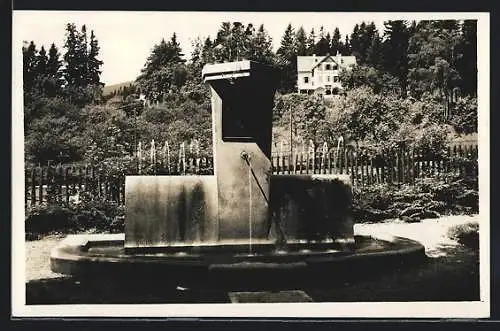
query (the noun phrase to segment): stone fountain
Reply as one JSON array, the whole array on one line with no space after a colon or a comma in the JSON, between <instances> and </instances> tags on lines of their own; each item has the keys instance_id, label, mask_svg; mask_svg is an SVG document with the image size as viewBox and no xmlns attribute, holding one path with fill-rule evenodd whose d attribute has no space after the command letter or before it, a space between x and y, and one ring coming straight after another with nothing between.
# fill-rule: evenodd
<instances>
[{"instance_id":1,"label":"stone fountain","mask_svg":"<svg viewBox=\"0 0 500 331\"><path fill-rule=\"evenodd\" d=\"M252 281L260 286L274 278L274 285L284 285L284 280L309 279L319 272L347 270L354 264L361 265L362 261L401 260L402 256L421 257L425 255L422 245L403 238L383 241L364 237L355 237L351 212L352 192L349 175L273 175L271 161L272 115L274 95L279 76L275 69L252 61L235 62L206 65L202 72L204 81L211 86L212 108L214 176L126 176L126 210L125 233L116 235L73 235L66 238L51 253L51 268L55 272L82 277L93 275L119 275L123 278L139 273L144 277L167 278L179 283L201 283L248 284Z\"/></svg>"}]
</instances>

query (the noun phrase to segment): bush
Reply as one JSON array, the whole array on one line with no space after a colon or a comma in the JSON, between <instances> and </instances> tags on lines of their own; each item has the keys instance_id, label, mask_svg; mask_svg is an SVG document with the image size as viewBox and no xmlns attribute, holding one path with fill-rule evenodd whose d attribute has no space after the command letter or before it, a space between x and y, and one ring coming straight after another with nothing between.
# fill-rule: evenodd
<instances>
[{"instance_id":1,"label":"bush","mask_svg":"<svg viewBox=\"0 0 500 331\"><path fill-rule=\"evenodd\" d=\"M25 231L27 239L36 238L43 235L54 233L74 233L89 230L94 230L98 232L123 232L124 228L124 206L121 206L114 202L106 201L84 201L76 206L72 204L63 206L53 205L42 205L27 209L25 219Z\"/></svg>"},{"instance_id":2,"label":"bush","mask_svg":"<svg viewBox=\"0 0 500 331\"><path fill-rule=\"evenodd\" d=\"M447 234L450 239L457 240L461 244L473 249L479 249L479 224L475 222L469 222L469 223L457 225L449 229Z\"/></svg>"},{"instance_id":3,"label":"bush","mask_svg":"<svg viewBox=\"0 0 500 331\"><path fill-rule=\"evenodd\" d=\"M74 208L73 220L69 223L75 224L80 230L91 229L95 229L99 231L109 232L112 223L115 218L116 217L124 214L124 207L117 204L117 203L109 201L89 201L79 205Z\"/></svg>"},{"instance_id":4,"label":"bush","mask_svg":"<svg viewBox=\"0 0 500 331\"><path fill-rule=\"evenodd\" d=\"M418 182L413 186L408 185L404 185L397 189L396 187L388 185L379 185L366 188L362 190L355 188L353 198L353 214L357 222L378 222L386 219L395 218L400 218L409 221L413 219L434 218L438 217L443 214L470 214L478 212L478 196L477 187L475 183L466 179L453 180L449 183L435 179L425 179Z\"/></svg>"},{"instance_id":5,"label":"bush","mask_svg":"<svg viewBox=\"0 0 500 331\"><path fill-rule=\"evenodd\" d=\"M74 221L74 211L67 207L54 205L50 205L46 206L38 206L30 208L26 211L25 224L25 231L28 236L36 236L42 234L57 232L70 231L76 228Z\"/></svg>"}]
</instances>

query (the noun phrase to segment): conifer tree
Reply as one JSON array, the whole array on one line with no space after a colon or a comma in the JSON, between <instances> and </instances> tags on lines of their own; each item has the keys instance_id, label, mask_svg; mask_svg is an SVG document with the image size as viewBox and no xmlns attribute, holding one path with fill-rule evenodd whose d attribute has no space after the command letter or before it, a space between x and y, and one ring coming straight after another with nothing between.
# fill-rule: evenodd
<instances>
[{"instance_id":1,"label":"conifer tree","mask_svg":"<svg viewBox=\"0 0 500 331\"><path fill-rule=\"evenodd\" d=\"M384 33L385 39L383 44L384 52L384 66L387 71L399 79L401 95L405 97L407 88L408 64L408 52L409 38L407 24L405 21L398 20L396 21L390 21L384 22L385 29Z\"/></svg>"},{"instance_id":2,"label":"conifer tree","mask_svg":"<svg viewBox=\"0 0 500 331\"><path fill-rule=\"evenodd\" d=\"M344 43L340 45L340 49L341 49L340 53L344 56L348 56L352 55L352 51L351 44L349 38L350 37L346 34Z\"/></svg>"},{"instance_id":3,"label":"conifer tree","mask_svg":"<svg viewBox=\"0 0 500 331\"><path fill-rule=\"evenodd\" d=\"M47 67L48 59L44 46L43 45L38 53L36 60L36 72L37 76L42 76L46 75L47 71Z\"/></svg>"},{"instance_id":4,"label":"conifer tree","mask_svg":"<svg viewBox=\"0 0 500 331\"><path fill-rule=\"evenodd\" d=\"M160 43L155 45L144 66L139 76L136 81L138 86L147 99L153 102L162 102L167 94L171 92L174 88L179 88L186 82L187 76L187 70L184 62L182 50L174 32L168 43L163 38Z\"/></svg>"},{"instance_id":5,"label":"conifer tree","mask_svg":"<svg viewBox=\"0 0 500 331\"><path fill-rule=\"evenodd\" d=\"M307 39L305 31L302 26L300 26L296 33L295 38L296 48L298 57L299 56L303 56L307 55Z\"/></svg>"},{"instance_id":6,"label":"conifer tree","mask_svg":"<svg viewBox=\"0 0 500 331\"><path fill-rule=\"evenodd\" d=\"M367 64L377 69L382 70L383 70L383 54L382 41L377 31L375 31L371 44L367 51L367 56L366 60Z\"/></svg>"},{"instance_id":7,"label":"conifer tree","mask_svg":"<svg viewBox=\"0 0 500 331\"><path fill-rule=\"evenodd\" d=\"M49 54L47 64L47 73L50 75L59 79L61 78L60 75L61 75L60 70L62 63L60 59L60 55L57 48L54 43L52 43L48 54Z\"/></svg>"},{"instance_id":8,"label":"conifer tree","mask_svg":"<svg viewBox=\"0 0 500 331\"><path fill-rule=\"evenodd\" d=\"M64 46L66 50L64 57L65 67L63 71L63 76L67 84L67 85L77 87L85 86L85 79L84 74L86 70L86 62L84 44L83 46L81 36L77 30L75 24L69 22L66 27L66 40Z\"/></svg>"},{"instance_id":9,"label":"conifer tree","mask_svg":"<svg viewBox=\"0 0 500 331\"><path fill-rule=\"evenodd\" d=\"M295 33L293 28L291 24L288 25L281 40L280 47L277 52L277 56L281 67L282 73L281 85L280 89L284 92L291 92L295 90L296 79L297 75L297 44L295 38Z\"/></svg>"},{"instance_id":10,"label":"conifer tree","mask_svg":"<svg viewBox=\"0 0 500 331\"><path fill-rule=\"evenodd\" d=\"M334 30L334 33L331 39L330 46L330 54L335 55L339 52L341 51L341 44L342 44L340 32L337 26Z\"/></svg>"},{"instance_id":11,"label":"conifer tree","mask_svg":"<svg viewBox=\"0 0 500 331\"><path fill-rule=\"evenodd\" d=\"M96 86L103 85L100 81L100 74L103 72L99 69L103 63L102 61L98 59L100 48L97 40L93 30L91 30L90 43L90 48L88 53L87 64L87 80L88 84Z\"/></svg>"},{"instance_id":12,"label":"conifer tree","mask_svg":"<svg viewBox=\"0 0 500 331\"><path fill-rule=\"evenodd\" d=\"M314 49L313 53L324 56L328 53L329 53L330 43L330 36L329 34L325 34L323 26L321 26L318 40L314 47Z\"/></svg>"},{"instance_id":13,"label":"conifer tree","mask_svg":"<svg viewBox=\"0 0 500 331\"><path fill-rule=\"evenodd\" d=\"M249 43L249 50L247 51L248 59L254 60L261 63L270 64L274 64L274 54L272 48L272 39L264 28L264 25L261 24L259 27L255 36L252 36Z\"/></svg>"},{"instance_id":14,"label":"conifer tree","mask_svg":"<svg viewBox=\"0 0 500 331\"><path fill-rule=\"evenodd\" d=\"M37 51L36 46L33 40L26 47L26 42L22 49L23 55L23 83L25 92L30 90L33 86L34 80L36 75L37 55L36 57Z\"/></svg>"},{"instance_id":15,"label":"conifer tree","mask_svg":"<svg viewBox=\"0 0 500 331\"><path fill-rule=\"evenodd\" d=\"M458 45L457 50L461 56L457 59L456 64L457 69L462 79L460 86L463 92L472 96L477 96L477 20L464 20L460 28L461 34L460 44Z\"/></svg>"},{"instance_id":16,"label":"conifer tree","mask_svg":"<svg viewBox=\"0 0 500 331\"><path fill-rule=\"evenodd\" d=\"M306 43L307 55L313 55L315 52L316 39L316 35L314 29L315 28L312 28L306 40Z\"/></svg>"}]
</instances>

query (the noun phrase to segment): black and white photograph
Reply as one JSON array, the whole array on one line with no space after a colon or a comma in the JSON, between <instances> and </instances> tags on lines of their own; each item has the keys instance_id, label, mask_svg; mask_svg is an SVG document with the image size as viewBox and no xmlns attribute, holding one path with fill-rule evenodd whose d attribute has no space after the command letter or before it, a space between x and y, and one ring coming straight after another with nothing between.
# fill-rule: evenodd
<instances>
[{"instance_id":1,"label":"black and white photograph","mask_svg":"<svg viewBox=\"0 0 500 331\"><path fill-rule=\"evenodd\" d=\"M489 317L490 302L489 221L489 14L480 13L297 12L35 11L13 11L12 60L13 64L12 154L13 184L12 291L13 316L28 317L425 317L474 318Z\"/></svg>"}]
</instances>

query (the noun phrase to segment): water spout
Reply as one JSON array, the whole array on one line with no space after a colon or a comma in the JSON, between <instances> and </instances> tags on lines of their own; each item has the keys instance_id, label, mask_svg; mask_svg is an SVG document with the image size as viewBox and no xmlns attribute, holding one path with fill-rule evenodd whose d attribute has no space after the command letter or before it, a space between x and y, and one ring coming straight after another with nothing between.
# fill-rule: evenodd
<instances>
[{"instance_id":1,"label":"water spout","mask_svg":"<svg viewBox=\"0 0 500 331\"><path fill-rule=\"evenodd\" d=\"M248 177L249 199L249 255L252 255L252 207L253 203L252 198L252 171L250 161L250 156L246 151L242 151L240 155L241 158L247 163L248 167Z\"/></svg>"}]
</instances>

